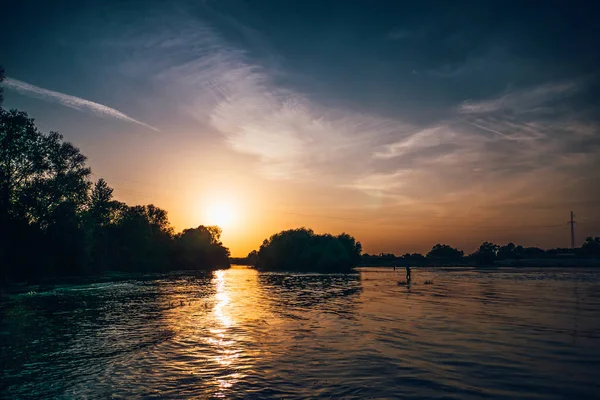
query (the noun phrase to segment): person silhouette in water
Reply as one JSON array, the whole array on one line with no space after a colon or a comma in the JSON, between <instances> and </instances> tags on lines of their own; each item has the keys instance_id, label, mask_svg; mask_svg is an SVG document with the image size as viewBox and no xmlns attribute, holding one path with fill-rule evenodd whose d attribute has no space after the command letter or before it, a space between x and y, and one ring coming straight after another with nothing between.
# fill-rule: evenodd
<instances>
[{"instance_id":1,"label":"person silhouette in water","mask_svg":"<svg viewBox=\"0 0 600 400\"><path fill-rule=\"evenodd\" d=\"M407 265L406 268L406 278L408 284L411 280L411 269L410 265Z\"/></svg>"}]
</instances>

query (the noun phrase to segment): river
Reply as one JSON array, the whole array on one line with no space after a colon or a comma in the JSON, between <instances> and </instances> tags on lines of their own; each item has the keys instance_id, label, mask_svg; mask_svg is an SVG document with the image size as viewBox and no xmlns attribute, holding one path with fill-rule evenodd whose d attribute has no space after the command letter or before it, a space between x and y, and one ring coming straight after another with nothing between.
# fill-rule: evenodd
<instances>
[{"instance_id":1,"label":"river","mask_svg":"<svg viewBox=\"0 0 600 400\"><path fill-rule=\"evenodd\" d=\"M398 284L404 272L381 268L361 268L357 274L339 275L261 273L247 267L235 267L201 276L163 276L108 283L57 286L46 291L4 295L0 307L1 374L0 398L80 399L183 398L289 398L522 399L585 399L600 395L600 269L510 269L488 270L461 269L443 270L414 268L411 288Z\"/></svg>"}]
</instances>

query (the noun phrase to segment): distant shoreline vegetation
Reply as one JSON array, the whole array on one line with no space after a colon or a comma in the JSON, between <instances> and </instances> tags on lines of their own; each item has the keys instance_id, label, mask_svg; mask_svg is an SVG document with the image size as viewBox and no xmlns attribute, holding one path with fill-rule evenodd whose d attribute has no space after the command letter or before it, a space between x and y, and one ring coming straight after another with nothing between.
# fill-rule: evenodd
<instances>
[{"instance_id":1,"label":"distant shoreline vegetation","mask_svg":"<svg viewBox=\"0 0 600 400\"><path fill-rule=\"evenodd\" d=\"M425 255L417 253L407 253L398 257L394 253L363 254L361 258L361 266L419 265L424 266L447 265L455 265L459 264L481 266L503 265L512 266L534 266L533 262L541 266L546 265L556 265L570 261L595 260L594 265L600 264L600 237L588 237L580 248L558 248L545 250L537 247L525 247L511 243L502 246L489 242L485 242L473 253L465 255L463 251L444 244L437 244Z\"/></svg>"},{"instance_id":2,"label":"distant shoreline vegetation","mask_svg":"<svg viewBox=\"0 0 600 400\"><path fill-rule=\"evenodd\" d=\"M460 265L489 266L497 265L502 266L561 266L578 263L584 265L600 265L600 237L588 237L580 248L558 248L545 250L537 247L525 247L511 243L502 246L489 242L485 242L473 253L466 255L463 251L446 244L437 244L425 255L418 253L408 253L398 256L392 253L368 254L361 254L355 266L403 266L407 265L420 266L437 266ZM257 269L262 269L258 259L259 252L253 251L246 257L229 259L233 264L258 265ZM282 267L274 269L288 270L289 268Z\"/></svg>"}]
</instances>

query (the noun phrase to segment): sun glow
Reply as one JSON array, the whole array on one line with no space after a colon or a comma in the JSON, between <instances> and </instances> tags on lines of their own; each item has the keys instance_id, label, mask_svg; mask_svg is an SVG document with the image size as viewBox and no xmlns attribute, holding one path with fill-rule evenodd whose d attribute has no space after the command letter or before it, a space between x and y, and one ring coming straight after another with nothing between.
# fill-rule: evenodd
<instances>
[{"instance_id":1,"label":"sun glow","mask_svg":"<svg viewBox=\"0 0 600 400\"><path fill-rule=\"evenodd\" d=\"M208 225L217 225L223 229L230 228L236 225L238 218L236 208L231 204L223 201L210 204L205 210L205 220Z\"/></svg>"}]
</instances>

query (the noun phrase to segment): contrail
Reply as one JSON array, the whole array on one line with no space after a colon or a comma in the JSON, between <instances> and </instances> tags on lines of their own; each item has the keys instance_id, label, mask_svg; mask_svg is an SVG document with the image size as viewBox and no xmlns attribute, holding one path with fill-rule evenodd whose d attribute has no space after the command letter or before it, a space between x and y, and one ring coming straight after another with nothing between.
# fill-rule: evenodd
<instances>
[{"instance_id":1,"label":"contrail","mask_svg":"<svg viewBox=\"0 0 600 400\"><path fill-rule=\"evenodd\" d=\"M507 135L496 130L479 125L471 122L466 122L469 124L473 126L489 132L494 133L503 137L508 140L516 140L516 139Z\"/></svg>"},{"instance_id":2,"label":"contrail","mask_svg":"<svg viewBox=\"0 0 600 400\"><path fill-rule=\"evenodd\" d=\"M110 117L135 123L159 132L159 129L130 117L119 111L101 104L73 96L50 90L35 86L12 78L6 77L3 83L5 86L20 93L52 102L57 102L65 106L82 111L90 111L95 114L102 117Z\"/></svg>"}]
</instances>

